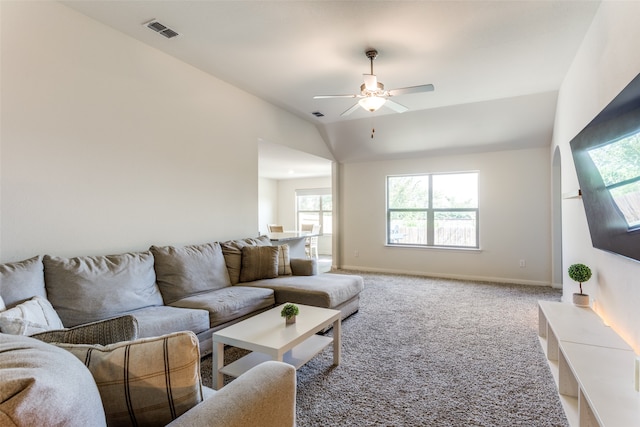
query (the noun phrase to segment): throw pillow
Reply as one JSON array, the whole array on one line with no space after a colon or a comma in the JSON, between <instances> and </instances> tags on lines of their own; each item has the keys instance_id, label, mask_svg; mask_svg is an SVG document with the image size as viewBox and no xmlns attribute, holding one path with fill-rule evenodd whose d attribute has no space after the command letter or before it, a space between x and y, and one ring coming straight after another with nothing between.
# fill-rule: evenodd
<instances>
[{"instance_id":1,"label":"throw pillow","mask_svg":"<svg viewBox=\"0 0 640 427\"><path fill-rule=\"evenodd\" d=\"M20 304L10 309L0 312L0 332L15 335L32 335L40 332L58 329L62 329L64 327L58 315L50 303L42 297L36 296L30 300Z\"/></svg>"},{"instance_id":2,"label":"throw pillow","mask_svg":"<svg viewBox=\"0 0 640 427\"><path fill-rule=\"evenodd\" d=\"M0 264L0 293L3 297L5 305L10 307L18 303L23 302L35 296L46 297L45 285L43 269L43 262L41 256L37 256L32 258L14 263Z\"/></svg>"},{"instance_id":3,"label":"throw pillow","mask_svg":"<svg viewBox=\"0 0 640 427\"><path fill-rule=\"evenodd\" d=\"M221 243L221 245L231 283L233 285L237 284L240 280L240 276L242 260L242 248L246 246L268 246L272 245L268 236L261 236L257 238L249 238L241 240L232 240Z\"/></svg>"},{"instance_id":4,"label":"throw pillow","mask_svg":"<svg viewBox=\"0 0 640 427\"><path fill-rule=\"evenodd\" d=\"M132 314L118 317L77 326L72 328L55 330L43 332L32 335L32 337L44 342L53 343L86 344L95 344L106 345L124 341L130 341L138 338L139 329L137 320Z\"/></svg>"},{"instance_id":5,"label":"throw pillow","mask_svg":"<svg viewBox=\"0 0 640 427\"><path fill-rule=\"evenodd\" d=\"M152 246L150 250L155 258L154 266L158 285L166 305L184 298L205 292L231 286L225 260L219 243L209 243L200 245L192 245L180 247L167 246L163 247Z\"/></svg>"},{"instance_id":6,"label":"throw pillow","mask_svg":"<svg viewBox=\"0 0 640 427\"><path fill-rule=\"evenodd\" d=\"M48 299L55 308L65 325L70 327L118 316L130 311L146 307L163 305L163 300L157 285L154 267L154 258L150 251L103 256L87 256L72 258L62 258L45 255L43 261Z\"/></svg>"},{"instance_id":7,"label":"throw pillow","mask_svg":"<svg viewBox=\"0 0 640 427\"><path fill-rule=\"evenodd\" d=\"M0 426L62 426L69 427L106 426L104 412L100 395L91 374L82 363L66 351L51 345L29 337L4 334L0 334L0 370L1 374L0 389Z\"/></svg>"},{"instance_id":8,"label":"throw pillow","mask_svg":"<svg viewBox=\"0 0 640 427\"><path fill-rule=\"evenodd\" d=\"M126 425L149 426L166 425L203 400L200 372L200 357L198 340L194 333L187 331L104 346L92 345L55 344L69 351L84 363L92 374L100 392L108 425Z\"/></svg>"},{"instance_id":9,"label":"throw pillow","mask_svg":"<svg viewBox=\"0 0 640 427\"><path fill-rule=\"evenodd\" d=\"M246 246L242 248L242 264L240 274L240 282L249 282L262 279L274 278L278 276L278 246Z\"/></svg>"},{"instance_id":10,"label":"throw pillow","mask_svg":"<svg viewBox=\"0 0 640 427\"><path fill-rule=\"evenodd\" d=\"M278 276L288 275L292 275L292 272L290 262L289 246L286 244L278 246Z\"/></svg>"}]
</instances>

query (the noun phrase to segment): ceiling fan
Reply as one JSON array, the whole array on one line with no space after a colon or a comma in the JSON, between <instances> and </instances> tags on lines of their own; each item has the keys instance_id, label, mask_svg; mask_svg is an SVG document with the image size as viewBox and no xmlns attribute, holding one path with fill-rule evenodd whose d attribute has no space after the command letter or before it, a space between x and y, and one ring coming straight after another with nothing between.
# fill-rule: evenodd
<instances>
[{"instance_id":1,"label":"ceiling fan","mask_svg":"<svg viewBox=\"0 0 640 427\"><path fill-rule=\"evenodd\" d=\"M395 96L414 93L429 92L434 90L434 86L430 84L394 89L385 91L383 83L377 81L377 77L373 72L373 60L377 57L378 53L376 49L369 49L365 53L370 62L370 74L363 74L364 82L360 87L360 94L334 95L322 95L314 96L314 99L337 98L359 98L359 101L340 115L343 116L349 115L360 107L371 112L374 112L384 105L399 113L406 112L408 108L396 102L390 100L389 98Z\"/></svg>"}]
</instances>

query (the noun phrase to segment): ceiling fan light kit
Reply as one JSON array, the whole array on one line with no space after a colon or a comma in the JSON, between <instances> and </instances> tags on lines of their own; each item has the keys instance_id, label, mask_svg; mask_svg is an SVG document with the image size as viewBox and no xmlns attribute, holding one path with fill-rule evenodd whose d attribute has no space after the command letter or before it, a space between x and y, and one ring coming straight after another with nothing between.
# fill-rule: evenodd
<instances>
[{"instance_id":1,"label":"ceiling fan light kit","mask_svg":"<svg viewBox=\"0 0 640 427\"><path fill-rule=\"evenodd\" d=\"M358 102L359 105L366 110L371 111L369 112L374 112L384 105L386 103L386 99L381 97L373 96L366 96L368 97L361 98Z\"/></svg>"},{"instance_id":2,"label":"ceiling fan light kit","mask_svg":"<svg viewBox=\"0 0 640 427\"><path fill-rule=\"evenodd\" d=\"M342 113L341 116L345 116L350 114L360 107L370 112L374 112L384 105L398 113L406 112L408 108L396 102L389 100L389 97L413 93L428 92L434 90L434 86L430 84L402 88L385 91L383 84L377 81L377 77L373 72L373 60L377 57L378 53L376 49L370 49L364 52L370 62L370 74L363 74L364 83L360 87L360 94L344 95L319 95L314 97L314 99L334 98L360 98L357 103Z\"/></svg>"}]
</instances>

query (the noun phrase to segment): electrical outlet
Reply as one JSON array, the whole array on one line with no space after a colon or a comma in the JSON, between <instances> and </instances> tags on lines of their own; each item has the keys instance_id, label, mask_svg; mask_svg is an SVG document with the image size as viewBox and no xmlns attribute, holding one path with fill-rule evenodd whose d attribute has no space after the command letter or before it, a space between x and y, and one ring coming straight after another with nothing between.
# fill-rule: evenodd
<instances>
[{"instance_id":1,"label":"electrical outlet","mask_svg":"<svg viewBox=\"0 0 640 427\"><path fill-rule=\"evenodd\" d=\"M521 268L525 268L526 266L526 261L523 259L522 258L519 262L519 267Z\"/></svg>"},{"instance_id":2,"label":"electrical outlet","mask_svg":"<svg viewBox=\"0 0 640 427\"><path fill-rule=\"evenodd\" d=\"M354 250L354 257L359 257L359 250Z\"/></svg>"}]
</instances>

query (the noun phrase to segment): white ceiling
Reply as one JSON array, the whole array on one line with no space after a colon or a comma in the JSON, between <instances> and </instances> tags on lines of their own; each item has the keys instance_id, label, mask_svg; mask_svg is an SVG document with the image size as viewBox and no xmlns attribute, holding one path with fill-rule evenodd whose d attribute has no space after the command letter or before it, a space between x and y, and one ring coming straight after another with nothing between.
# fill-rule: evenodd
<instances>
[{"instance_id":1,"label":"white ceiling","mask_svg":"<svg viewBox=\"0 0 640 427\"><path fill-rule=\"evenodd\" d=\"M70 7L285 109L317 125L338 162L351 162L443 153L542 146L550 143L558 90L601 1L560 0L496 1L224 1L157 0L99 1L63 1ZM345 118L339 115L355 103L353 99L313 99L313 95L358 93L363 73L369 73L369 61L363 52L373 47L380 52L374 63L374 72L387 89L432 83L436 88L434 92L397 96L394 100L410 108L408 112L398 114L384 107L374 113L360 109ZM153 18L177 31L181 35L169 40L141 25ZM315 111L323 112L322 119L310 114Z\"/></svg>"},{"instance_id":2,"label":"white ceiling","mask_svg":"<svg viewBox=\"0 0 640 427\"><path fill-rule=\"evenodd\" d=\"M331 176L332 168L332 162L326 159L296 150L290 148L283 145L268 142L260 139L258 146L259 158L259 177L279 180L284 179L301 179L323 177Z\"/></svg>"}]
</instances>

